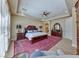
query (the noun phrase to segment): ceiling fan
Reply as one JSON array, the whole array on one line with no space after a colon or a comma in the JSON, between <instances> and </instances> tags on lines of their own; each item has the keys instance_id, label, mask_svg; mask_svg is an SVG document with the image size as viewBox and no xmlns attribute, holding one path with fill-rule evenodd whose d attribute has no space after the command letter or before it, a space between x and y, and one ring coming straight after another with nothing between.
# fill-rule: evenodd
<instances>
[{"instance_id":1,"label":"ceiling fan","mask_svg":"<svg viewBox=\"0 0 79 59\"><path fill-rule=\"evenodd\" d=\"M42 14L42 16L47 16L51 13L50 12L44 11Z\"/></svg>"}]
</instances>

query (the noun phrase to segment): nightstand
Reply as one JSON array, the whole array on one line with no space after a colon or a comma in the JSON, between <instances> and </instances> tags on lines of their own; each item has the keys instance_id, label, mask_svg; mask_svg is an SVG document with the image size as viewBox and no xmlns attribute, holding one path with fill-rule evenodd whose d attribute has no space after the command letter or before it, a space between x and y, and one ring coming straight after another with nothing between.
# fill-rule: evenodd
<instances>
[{"instance_id":1,"label":"nightstand","mask_svg":"<svg viewBox=\"0 0 79 59\"><path fill-rule=\"evenodd\" d=\"M17 33L17 40L21 40L25 38L25 37L24 33Z\"/></svg>"}]
</instances>

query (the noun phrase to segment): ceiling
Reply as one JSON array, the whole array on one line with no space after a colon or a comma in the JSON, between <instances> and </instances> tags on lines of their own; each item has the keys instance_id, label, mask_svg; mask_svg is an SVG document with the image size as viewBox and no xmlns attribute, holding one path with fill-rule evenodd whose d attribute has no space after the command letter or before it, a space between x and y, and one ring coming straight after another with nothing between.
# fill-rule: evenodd
<instances>
[{"instance_id":1,"label":"ceiling","mask_svg":"<svg viewBox=\"0 0 79 59\"><path fill-rule=\"evenodd\" d=\"M24 15L25 16L29 16L37 19L44 20L42 19L47 20L54 19L68 16L72 15L72 0L16 0L18 1L14 0L13 0L13 4L11 0L9 0L9 2L12 13L17 14ZM49 15L47 16L43 16L43 12L46 12L44 11L49 12ZM12 5L12 6L11 7L11 5ZM12 8L13 8L13 9L12 10Z\"/></svg>"}]
</instances>

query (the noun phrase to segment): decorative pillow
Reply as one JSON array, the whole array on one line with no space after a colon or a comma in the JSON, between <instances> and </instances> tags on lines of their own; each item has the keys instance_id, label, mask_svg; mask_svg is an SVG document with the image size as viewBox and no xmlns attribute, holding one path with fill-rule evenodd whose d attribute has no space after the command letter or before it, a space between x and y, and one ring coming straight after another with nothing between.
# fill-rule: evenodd
<instances>
[{"instance_id":1,"label":"decorative pillow","mask_svg":"<svg viewBox=\"0 0 79 59\"><path fill-rule=\"evenodd\" d=\"M33 30L29 30L26 32L30 33L34 31Z\"/></svg>"},{"instance_id":2,"label":"decorative pillow","mask_svg":"<svg viewBox=\"0 0 79 59\"><path fill-rule=\"evenodd\" d=\"M60 55L64 55L64 51L60 49L58 51L57 49L57 54Z\"/></svg>"},{"instance_id":3,"label":"decorative pillow","mask_svg":"<svg viewBox=\"0 0 79 59\"><path fill-rule=\"evenodd\" d=\"M25 27L25 29L30 30L32 30L32 25L29 25Z\"/></svg>"},{"instance_id":4,"label":"decorative pillow","mask_svg":"<svg viewBox=\"0 0 79 59\"><path fill-rule=\"evenodd\" d=\"M41 51L34 51L31 55L32 58L43 56L45 56L45 54Z\"/></svg>"},{"instance_id":5,"label":"decorative pillow","mask_svg":"<svg viewBox=\"0 0 79 59\"><path fill-rule=\"evenodd\" d=\"M34 25L26 25L25 27L27 30L28 27L32 27Z\"/></svg>"},{"instance_id":6,"label":"decorative pillow","mask_svg":"<svg viewBox=\"0 0 79 59\"><path fill-rule=\"evenodd\" d=\"M43 51L46 56L53 55L58 56L58 55L57 51Z\"/></svg>"},{"instance_id":7,"label":"decorative pillow","mask_svg":"<svg viewBox=\"0 0 79 59\"><path fill-rule=\"evenodd\" d=\"M38 30L33 30L33 32L38 32Z\"/></svg>"}]
</instances>

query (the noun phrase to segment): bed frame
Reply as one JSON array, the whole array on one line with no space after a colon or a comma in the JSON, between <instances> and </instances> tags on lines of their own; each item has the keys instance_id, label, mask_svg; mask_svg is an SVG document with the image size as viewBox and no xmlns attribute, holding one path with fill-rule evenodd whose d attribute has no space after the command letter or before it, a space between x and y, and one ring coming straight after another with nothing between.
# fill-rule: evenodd
<instances>
[{"instance_id":1,"label":"bed frame","mask_svg":"<svg viewBox=\"0 0 79 59\"><path fill-rule=\"evenodd\" d=\"M31 44L32 44L40 41L48 38L48 36L46 35L42 35L44 36L40 36L32 38L31 42L30 40Z\"/></svg>"},{"instance_id":2,"label":"bed frame","mask_svg":"<svg viewBox=\"0 0 79 59\"><path fill-rule=\"evenodd\" d=\"M30 40L31 44L32 44L37 42L48 38L48 35L43 35L41 36L33 37L31 41ZM26 27L25 30L25 31L29 30L39 30L35 27L37 26L30 25ZM26 33L27 32L25 32L25 33Z\"/></svg>"}]
</instances>

